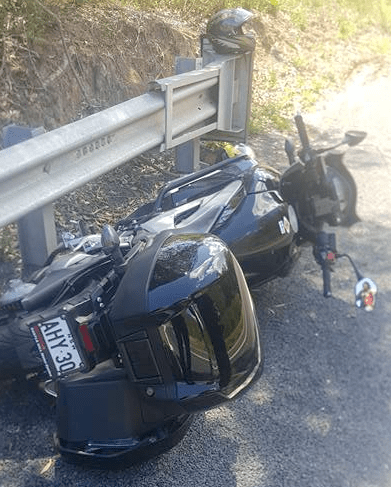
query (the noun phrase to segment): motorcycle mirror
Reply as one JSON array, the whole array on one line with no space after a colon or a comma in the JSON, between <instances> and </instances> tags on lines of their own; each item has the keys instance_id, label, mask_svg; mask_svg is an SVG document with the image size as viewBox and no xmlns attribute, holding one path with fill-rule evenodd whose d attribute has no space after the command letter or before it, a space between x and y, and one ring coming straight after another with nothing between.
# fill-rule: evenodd
<instances>
[{"instance_id":1,"label":"motorcycle mirror","mask_svg":"<svg viewBox=\"0 0 391 487\"><path fill-rule=\"evenodd\" d=\"M361 308L367 311L372 311L375 306L375 298L377 291L377 287L375 283L371 279L367 278L362 278L358 280L358 281L355 287L356 305L359 308Z\"/></svg>"},{"instance_id":2,"label":"motorcycle mirror","mask_svg":"<svg viewBox=\"0 0 391 487\"><path fill-rule=\"evenodd\" d=\"M105 224L102 230L101 237L101 242L104 252L111 255L118 269L120 269L123 263L124 263L124 259L122 253L120 249L120 240L118 235L115 229L111 225Z\"/></svg>"},{"instance_id":3,"label":"motorcycle mirror","mask_svg":"<svg viewBox=\"0 0 391 487\"><path fill-rule=\"evenodd\" d=\"M101 237L101 243L103 248L109 249L117 247L121 244L120 243L119 237L115 229L110 225L106 224L103 228L102 230Z\"/></svg>"},{"instance_id":4,"label":"motorcycle mirror","mask_svg":"<svg viewBox=\"0 0 391 487\"><path fill-rule=\"evenodd\" d=\"M367 133L363 131L358 131L352 130L345 133L345 137L344 138L343 143L345 143L351 147L357 145L364 140L367 135Z\"/></svg>"}]
</instances>

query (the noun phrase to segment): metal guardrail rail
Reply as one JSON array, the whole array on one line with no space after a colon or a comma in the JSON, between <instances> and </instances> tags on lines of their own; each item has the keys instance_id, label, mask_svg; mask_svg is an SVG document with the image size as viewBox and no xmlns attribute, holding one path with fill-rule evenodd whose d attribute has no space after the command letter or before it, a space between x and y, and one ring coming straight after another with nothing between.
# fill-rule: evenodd
<instances>
[{"instance_id":1,"label":"metal guardrail rail","mask_svg":"<svg viewBox=\"0 0 391 487\"><path fill-rule=\"evenodd\" d=\"M70 124L12 146L0 151L0 227L23 218L24 233L24 248L48 247L43 254L50 252L55 244L54 222L50 223L51 216L47 209L56 199L152 148L159 147L163 151L195 139L212 131L225 134L231 133L239 141L245 132L249 102L252 71L252 53L236 56L219 56L207 52L206 58L209 63L202 68L153 82L147 93ZM25 264L36 264L37 257L23 259ZM46 241L39 242L40 232L45 234ZM35 215L35 221L28 221L26 216ZM38 256L41 266L43 257Z\"/></svg>"},{"instance_id":2,"label":"metal guardrail rail","mask_svg":"<svg viewBox=\"0 0 391 487\"><path fill-rule=\"evenodd\" d=\"M219 68L210 69L206 68L196 72L192 77L181 75L160 81L154 87L154 91L140 96L73 123L0 151L0 227L15 221L27 213L54 201L64 194L105 173L149 149L159 146L164 150L196 137L217 127L216 104L211 88L217 85L219 80ZM205 124L205 120L216 119L211 123ZM156 91L158 87L163 88L160 92Z\"/></svg>"}]
</instances>

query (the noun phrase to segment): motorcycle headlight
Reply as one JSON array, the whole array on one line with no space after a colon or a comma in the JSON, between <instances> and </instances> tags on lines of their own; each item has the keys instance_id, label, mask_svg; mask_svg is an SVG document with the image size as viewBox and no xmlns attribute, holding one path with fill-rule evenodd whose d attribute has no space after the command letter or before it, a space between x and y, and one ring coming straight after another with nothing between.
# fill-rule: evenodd
<instances>
[{"instance_id":1,"label":"motorcycle headlight","mask_svg":"<svg viewBox=\"0 0 391 487\"><path fill-rule=\"evenodd\" d=\"M294 209L290 204L288 207L288 215L290 224L294 233L297 233L299 229L299 225L298 220L296 213Z\"/></svg>"},{"instance_id":2,"label":"motorcycle headlight","mask_svg":"<svg viewBox=\"0 0 391 487\"><path fill-rule=\"evenodd\" d=\"M332 189L337 208L329 218L328 223L333 226L337 225L350 226L359 220L356 214L356 208L357 192L355 183L353 178L342 162L343 155L339 153L332 153L327 155L325 159L326 163L326 170L327 178Z\"/></svg>"}]
</instances>

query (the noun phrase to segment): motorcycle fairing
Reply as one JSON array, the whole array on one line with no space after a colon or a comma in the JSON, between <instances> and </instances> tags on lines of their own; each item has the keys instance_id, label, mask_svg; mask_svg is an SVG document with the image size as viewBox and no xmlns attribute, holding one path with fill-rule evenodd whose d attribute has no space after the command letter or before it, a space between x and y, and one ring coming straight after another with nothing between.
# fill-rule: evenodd
<instances>
[{"instance_id":1,"label":"motorcycle fairing","mask_svg":"<svg viewBox=\"0 0 391 487\"><path fill-rule=\"evenodd\" d=\"M88 373L71 375L59 381L57 405L57 446L62 454L85 464L90 460L96 466L101 461L106 466L125 459L129 462L157 454L175 444L188 428L191 413L213 407L234 397L247 387L261 372L263 358L258 331L258 324L251 297L241 269L228 247L217 236L172 232L157 236L131 261L114 298L109 313L110 321L121 356L122 367L116 366L111 360L101 363Z\"/></svg>"},{"instance_id":2,"label":"motorcycle fairing","mask_svg":"<svg viewBox=\"0 0 391 487\"><path fill-rule=\"evenodd\" d=\"M168 183L163 187L158 196L154 205L154 212L165 211L171 208L179 206L186 202L218 192L231 182L237 180L242 180L248 172L253 170L257 166L256 162L247 156L240 156L232 159L228 159L191 174L180 177Z\"/></svg>"},{"instance_id":3,"label":"motorcycle fairing","mask_svg":"<svg viewBox=\"0 0 391 487\"><path fill-rule=\"evenodd\" d=\"M260 167L255 161L246 156L241 157L222 162L191 175L184 176L167 184L162 190L155 204L145 205L120 223L120 229L126 229L134 223L149 232L157 233L164 228L181 229L183 233L192 232L213 233L226 242L238 260L250 284L257 285L274 277L288 274L297 256L294 226L290 224L289 205L283 201L277 190L273 175Z\"/></svg>"},{"instance_id":4,"label":"motorcycle fairing","mask_svg":"<svg viewBox=\"0 0 391 487\"><path fill-rule=\"evenodd\" d=\"M256 318L249 292L241 270L230 250L220 239L212 235L168 233L164 238L159 237L146 251L133 260L119 287L112 306L110 316L129 376L136 383L153 386L155 399L182 401L187 410L206 408L233 397L250 382L259 368L262 358Z\"/></svg>"},{"instance_id":5,"label":"motorcycle fairing","mask_svg":"<svg viewBox=\"0 0 391 487\"><path fill-rule=\"evenodd\" d=\"M160 404L161 407L152 408L152 415L148 395L136 385L130 382L125 369L115 367L110 360L100 364L90 373L71 376L59 382L56 410L57 416L57 432L55 438L56 447L63 456L74 462L95 467L111 468L141 461L154 456L172 447L183 437L192 421L192 416L185 413L179 404ZM167 406L171 409L168 415Z\"/></svg>"},{"instance_id":6,"label":"motorcycle fairing","mask_svg":"<svg viewBox=\"0 0 391 487\"><path fill-rule=\"evenodd\" d=\"M126 230L136 222L141 225L163 212L171 210L198 199L207 197L217 193L230 183L244 179L242 175L256 166L256 162L246 157L241 156L233 159L228 159L203 169L191 174L186 175L171 181L163 187L155 201L147 203L136 210L125 218L119 221L117 225L118 230ZM203 231L200 227L199 231Z\"/></svg>"}]
</instances>

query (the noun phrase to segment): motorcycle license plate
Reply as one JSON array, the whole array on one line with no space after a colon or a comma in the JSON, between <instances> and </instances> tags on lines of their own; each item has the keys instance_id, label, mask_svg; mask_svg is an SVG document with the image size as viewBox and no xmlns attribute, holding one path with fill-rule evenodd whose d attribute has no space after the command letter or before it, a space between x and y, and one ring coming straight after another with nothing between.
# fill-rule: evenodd
<instances>
[{"instance_id":1,"label":"motorcycle license plate","mask_svg":"<svg viewBox=\"0 0 391 487\"><path fill-rule=\"evenodd\" d=\"M49 374L53 379L64 376L72 372L84 369L85 365L82 357L77 347L69 326L66 320L60 316L47 321L34 325L31 330L40 352L42 358Z\"/></svg>"}]
</instances>

